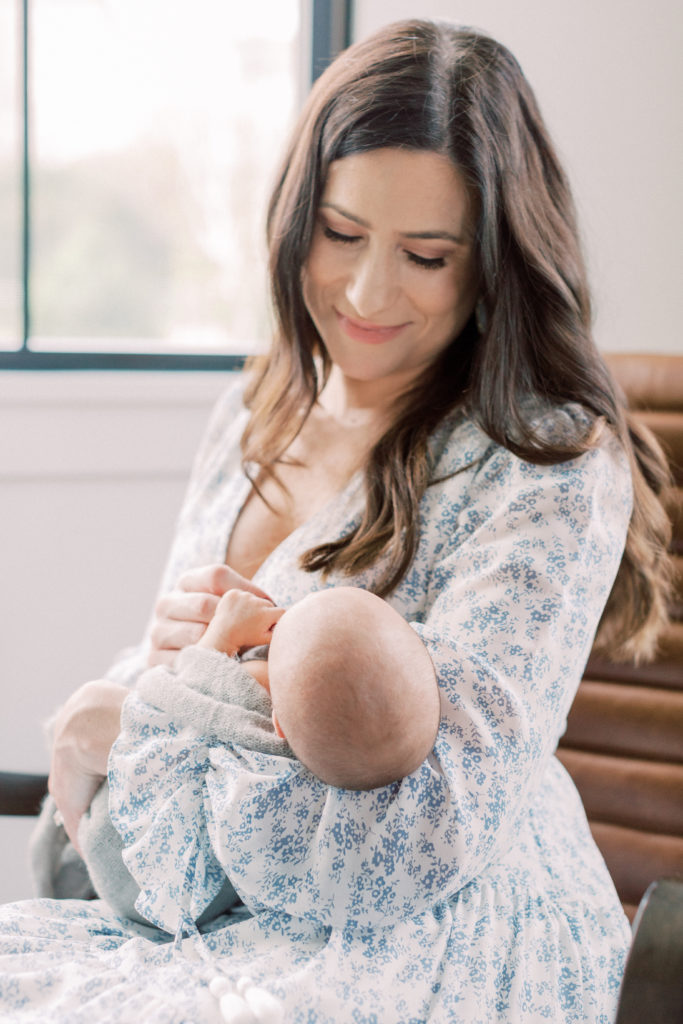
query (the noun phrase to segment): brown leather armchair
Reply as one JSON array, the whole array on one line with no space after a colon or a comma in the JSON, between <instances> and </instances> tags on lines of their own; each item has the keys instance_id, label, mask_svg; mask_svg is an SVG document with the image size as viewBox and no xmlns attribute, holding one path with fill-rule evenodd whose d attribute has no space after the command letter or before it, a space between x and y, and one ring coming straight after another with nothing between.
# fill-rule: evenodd
<instances>
[{"instance_id":1,"label":"brown leather armchair","mask_svg":"<svg viewBox=\"0 0 683 1024\"><path fill-rule=\"evenodd\" d=\"M664 879L651 884L642 900L634 924L634 935L624 974L615 1024L681 1024L683 1020L683 879Z\"/></svg>"},{"instance_id":2,"label":"brown leather armchair","mask_svg":"<svg viewBox=\"0 0 683 1024\"><path fill-rule=\"evenodd\" d=\"M38 814L43 798L47 791L47 776L43 775L0 771L0 815L15 816L33 816Z\"/></svg>"},{"instance_id":3,"label":"brown leather armchair","mask_svg":"<svg viewBox=\"0 0 683 1024\"><path fill-rule=\"evenodd\" d=\"M683 878L683 356L620 355L609 357L609 364L637 413L660 440L670 460L675 483L666 496L666 505L673 523L672 551L676 575L672 622L662 640L659 653L653 662L639 665L619 664L591 657L571 711L558 754L572 776L580 792L595 837L611 873L627 913L632 921L637 907L650 883L664 876Z\"/></svg>"}]
</instances>

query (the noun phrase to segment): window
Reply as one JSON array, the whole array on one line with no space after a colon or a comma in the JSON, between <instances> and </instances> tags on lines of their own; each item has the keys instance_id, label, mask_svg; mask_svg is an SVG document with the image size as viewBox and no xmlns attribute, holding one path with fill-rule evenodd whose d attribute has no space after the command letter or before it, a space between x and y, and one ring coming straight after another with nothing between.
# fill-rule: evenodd
<instances>
[{"instance_id":1,"label":"window","mask_svg":"<svg viewBox=\"0 0 683 1024\"><path fill-rule=\"evenodd\" d=\"M11 348L21 341L22 333L22 265L22 198L21 123L20 68L21 64L19 43L21 36L17 4L0 0L0 348Z\"/></svg>"},{"instance_id":2,"label":"window","mask_svg":"<svg viewBox=\"0 0 683 1024\"><path fill-rule=\"evenodd\" d=\"M264 213L277 160L308 82L301 67L320 69L349 39L350 3L313 1L312 7L298 0L269 0L239 5L197 0L0 0L0 223L6 246L0 252L0 367L220 367L262 347L270 331L265 270Z\"/></svg>"}]
</instances>

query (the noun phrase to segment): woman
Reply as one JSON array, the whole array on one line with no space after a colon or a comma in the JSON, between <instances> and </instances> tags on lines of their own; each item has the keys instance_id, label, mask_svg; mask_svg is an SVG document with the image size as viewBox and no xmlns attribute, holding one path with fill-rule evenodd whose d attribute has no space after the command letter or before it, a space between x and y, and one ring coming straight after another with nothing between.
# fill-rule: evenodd
<instances>
[{"instance_id":1,"label":"woman","mask_svg":"<svg viewBox=\"0 0 683 1024\"><path fill-rule=\"evenodd\" d=\"M272 349L220 403L196 464L147 646L74 695L58 721L50 786L71 835L104 774L126 690L146 663L172 663L178 650L200 639L224 589L242 585L287 606L316 588L350 582L382 595L411 622L435 664L443 715L433 754L402 783L364 793L316 787L301 766L228 750L162 722L183 741L171 748L128 700L123 713L146 758L127 824L133 874L150 895L144 915L164 928L171 917L168 889L191 878L193 910L201 911L227 873L253 917L227 915L183 959L180 928L176 949L88 903L34 902L7 907L0 918L1 995L17 1020L128 1020L143 1006L146 1021L218 1020L208 981L217 969L231 985L245 973L277 1000L287 1021L609 1022L612 1018L630 932L605 867L593 843L575 789L553 754L595 634L608 652L630 656L648 653L664 620L666 526L656 495L664 479L663 461L650 440L633 432L591 339L589 301L569 191L527 83L509 52L481 34L418 21L392 25L339 57L314 88L283 165L269 210L271 272L278 329Z\"/></svg>"}]
</instances>

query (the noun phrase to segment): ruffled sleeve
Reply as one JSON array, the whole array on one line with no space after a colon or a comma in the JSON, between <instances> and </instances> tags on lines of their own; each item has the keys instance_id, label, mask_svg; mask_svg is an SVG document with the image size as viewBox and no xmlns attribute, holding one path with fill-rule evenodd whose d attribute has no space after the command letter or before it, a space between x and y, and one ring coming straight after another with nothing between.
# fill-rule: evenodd
<instances>
[{"instance_id":1,"label":"ruffled sleeve","mask_svg":"<svg viewBox=\"0 0 683 1024\"><path fill-rule=\"evenodd\" d=\"M135 911L159 927L172 933L184 922L197 920L219 896L226 880L225 873L208 840L207 817L210 813L207 787L212 770L213 751L222 750L237 758L243 748L251 759L260 753L288 760L293 756L287 744L274 733L269 696L237 662L214 650L189 646L180 653L173 670L160 665L141 674L134 691L127 697L122 710L121 731L112 748L108 763L109 815L123 843L123 861L140 890L135 902Z\"/></svg>"}]
</instances>

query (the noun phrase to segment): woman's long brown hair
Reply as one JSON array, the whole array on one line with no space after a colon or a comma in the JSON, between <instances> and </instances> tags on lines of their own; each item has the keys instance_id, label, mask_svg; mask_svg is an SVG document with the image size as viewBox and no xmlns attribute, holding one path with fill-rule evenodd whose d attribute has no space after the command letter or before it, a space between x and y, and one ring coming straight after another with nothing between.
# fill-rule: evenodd
<instances>
[{"instance_id":1,"label":"woman's long brown hair","mask_svg":"<svg viewBox=\"0 0 683 1024\"><path fill-rule=\"evenodd\" d=\"M366 506L360 523L347 536L308 551L301 562L306 569L353 574L382 560L384 571L375 589L382 597L393 591L407 571L417 549L418 504L433 478L427 442L437 426L449 414L461 408L494 440L529 462L551 464L574 458L596 444L601 425L607 424L619 435L630 460L634 487L634 506L624 556L601 623L597 641L612 657L648 657L666 618L668 521L657 497L667 479L666 463L654 439L632 423L592 339L590 301L570 190L531 91L514 57L499 43L477 32L434 22L410 21L391 25L343 53L317 81L295 130L269 205L270 269L277 330L269 355L252 361L246 399L252 415L243 437L243 460L272 475L322 390L331 366L303 301L301 280L329 164L350 154L391 146L446 154L464 175L479 207L476 246L485 326L480 332L473 319L403 399L393 423L371 451L365 470ZM532 421L540 401L545 407L575 401L589 413L593 426L583 435L552 442L537 433Z\"/></svg>"}]
</instances>

